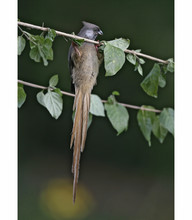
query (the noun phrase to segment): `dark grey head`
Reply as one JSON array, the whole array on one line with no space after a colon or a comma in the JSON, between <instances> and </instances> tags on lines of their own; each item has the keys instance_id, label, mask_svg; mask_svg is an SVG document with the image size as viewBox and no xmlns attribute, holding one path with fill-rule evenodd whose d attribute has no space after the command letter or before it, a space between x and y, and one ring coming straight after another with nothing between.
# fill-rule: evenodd
<instances>
[{"instance_id":1,"label":"dark grey head","mask_svg":"<svg viewBox=\"0 0 192 220\"><path fill-rule=\"evenodd\" d=\"M99 27L97 25L83 21L84 22L82 22L84 26L83 27L78 34L78 36L79 36L90 39L91 40L95 40L98 34L100 35L104 34L103 33Z\"/></svg>"}]
</instances>

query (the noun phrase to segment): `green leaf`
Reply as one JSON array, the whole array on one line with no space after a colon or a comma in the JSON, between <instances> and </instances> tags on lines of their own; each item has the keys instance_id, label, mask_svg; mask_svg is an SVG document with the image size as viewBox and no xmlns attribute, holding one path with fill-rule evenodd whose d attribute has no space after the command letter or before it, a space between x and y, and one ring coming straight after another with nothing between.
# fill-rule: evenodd
<instances>
[{"instance_id":1,"label":"green leaf","mask_svg":"<svg viewBox=\"0 0 192 220\"><path fill-rule=\"evenodd\" d=\"M40 104L45 107L46 107L44 101L45 94L43 92L43 90L39 92L39 94L38 92L36 96L37 100L39 103Z\"/></svg>"},{"instance_id":2,"label":"green leaf","mask_svg":"<svg viewBox=\"0 0 192 220\"><path fill-rule=\"evenodd\" d=\"M34 60L36 62L40 62L41 58L41 57L39 53L38 47L35 47L31 49L29 54L30 58Z\"/></svg>"},{"instance_id":3,"label":"green leaf","mask_svg":"<svg viewBox=\"0 0 192 220\"><path fill-rule=\"evenodd\" d=\"M51 87L55 87L58 83L58 75L55 75L51 77L49 81L49 86Z\"/></svg>"},{"instance_id":4,"label":"green leaf","mask_svg":"<svg viewBox=\"0 0 192 220\"><path fill-rule=\"evenodd\" d=\"M138 66L138 71L140 75L143 75L143 70L140 64Z\"/></svg>"},{"instance_id":5,"label":"green leaf","mask_svg":"<svg viewBox=\"0 0 192 220\"><path fill-rule=\"evenodd\" d=\"M124 51L125 50L129 47L130 43L130 40L128 39L118 38L120 39L111 40L113 41L108 41L107 43Z\"/></svg>"},{"instance_id":6,"label":"green leaf","mask_svg":"<svg viewBox=\"0 0 192 220\"><path fill-rule=\"evenodd\" d=\"M168 131L174 135L174 110L171 108L164 108L159 117L160 122L161 126L162 126L168 130Z\"/></svg>"},{"instance_id":7,"label":"green leaf","mask_svg":"<svg viewBox=\"0 0 192 220\"><path fill-rule=\"evenodd\" d=\"M141 86L146 93L151 96L157 98L158 94L158 86L160 85L161 87L165 86L165 80L163 80L160 67L159 64L154 64L154 65L151 71L150 72L145 78L140 85L141 85Z\"/></svg>"},{"instance_id":8,"label":"green leaf","mask_svg":"<svg viewBox=\"0 0 192 220\"><path fill-rule=\"evenodd\" d=\"M112 94L112 95L116 96L114 95L118 96L121 94L117 91L113 91Z\"/></svg>"},{"instance_id":9,"label":"green leaf","mask_svg":"<svg viewBox=\"0 0 192 220\"><path fill-rule=\"evenodd\" d=\"M89 113L89 117L88 121L87 130L89 128L92 122L92 119L93 117L91 113Z\"/></svg>"},{"instance_id":10,"label":"green leaf","mask_svg":"<svg viewBox=\"0 0 192 220\"><path fill-rule=\"evenodd\" d=\"M44 55L46 60L53 60L53 54L52 45L52 41L51 40L47 38L46 40L45 38L43 45L41 47L42 52Z\"/></svg>"},{"instance_id":11,"label":"green leaf","mask_svg":"<svg viewBox=\"0 0 192 220\"><path fill-rule=\"evenodd\" d=\"M77 46L81 46L84 42L84 39L75 39L71 38L71 39ZM76 33L72 32L73 35L76 35L74 34Z\"/></svg>"},{"instance_id":12,"label":"green leaf","mask_svg":"<svg viewBox=\"0 0 192 220\"><path fill-rule=\"evenodd\" d=\"M140 53L141 51L141 49L136 49L138 50L134 50L135 52Z\"/></svg>"},{"instance_id":13,"label":"green leaf","mask_svg":"<svg viewBox=\"0 0 192 220\"><path fill-rule=\"evenodd\" d=\"M166 129L161 125L159 120L159 116L156 116L155 120L154 121L152 130L154 135L155 135L160 142L160 143L164 143L163 142L168 132L167 129Z\"/></svg>"},{"instance_id":14,"label":"green leaf","mask_svg":"<svg viewBox=\"0 0 192 220\"><path fill-rule=\"evenodd\" d=\"M18 84L18 108L22 108L21 107L24 103L26 99L26 94L23 88L23 86L19 86Z\"/></svg>"},{"instance_id":15,"label":"green leaf","mask_svg":"<svg viewBox=\"0 0 192 220\"><path fill-rule=\"evenodd\" d=\"M53 60L52 40L49 38L44 38L43 36L35 35L30 35L30 45L31 51L30 49L30 54L29 54L31 59L32 59L36 62L40 62L42 57L42 59L45 66L49 65L47 60Z\"/></svg>"},{"instance_id":16,"label":"green leaf","mask_svg":"<svg viewBox=\"0 0 192 220\"><path fill-rule=\"evenodd\" d=\"M116 99L114 95L110 95L108 98L107 103L110 104L116 104L117 103Z\"/></svg>"},{"instance_id":17,"label":"green leaf","mask_svg":"<svg viewBox=\"0 0 192 220\"><path fill-rule=\"evenodd\" d=\"M98 48L99 52L103 53L106 43L106 41L100 41L100 46Z\"/></svg>"},{"instance_id":18,"label":"green leaf","mask_svg":"<svg viewBox=\"0 0 192 220\"><path fill-rule=\"evenodd\" d=\"M110 103L112 102L108 102L106 103L105 104L105 109L107 112L107 116L109 119L114 129L118 132L117 135L118 135L123 132L123 131L128 129L128 124L129 116L128 112L125 107L121 105L116 102Z\"/></svg>"},{"instance_id":19,"label":"green leaf","mask_svg":"<svg viewBox=\"0 0 192 220\"><path fill-rule=\"evenodd\" d=\"M125 56L124 51L118 48L111 45L112 44L107 43L104 49L104 60L105 64L104 64L106 72L106 76L112 76L116 74L122 67L125 61Z\"/></svg>"},{"instance_id":20,"label":"green leaf","mask_svg":"<svg viewBox=\"0 0 192 220\"><path fill-rule=\"evenodd\" d=\"M139 63L137 59L136 62L135 66L134 71L137 71L140 64Z\"/></svg>"},{"instance_id":21,"label":"green leaf","mask_svg":"<svg viewBox=\"0 0 192 220\"><path fill-rule=\"evenodd\" d=\"M134 65L136 64L136 56L132 54L128 54L126 57L129 62Z\"/></svg>"},{"instance_id":22,"label":"green leaf","mask_svg":"<svg viewBox=\"0 0 192 220\"><path fill-rule=\"evenodd\" d=\"M167 65L165 64L163 64L159 67L161 67L161 71L163 76L165 77L166 73L167 75L168 70L167 69Z\"/></svg>"},{"instance_id":23,"label":"green leaf","mask_svg":"<svg viewBox=\"0 0 192 220\"><path fill-rule=\"evenodd\" d=\"M169 58L171 59L168 59L168 63L169 62L167 66L167 70L171 72L174 72L174 63L173 58Z\"/></svg>"},{"instance_id":24,"label":"green leaf","mask_svg":"<svg viewBox=\"0 0 192 220\"><path fill-rule=\"evenodd\" d=\"M56 36L56 31L53 29L49 29L48 33L45 38L49 38L51 41L54 41L54 39Z\"/></svg>"},{"instance_id":25,"label":"green leaf","mask_svg":"<svg viewBox=\"0 0 192 220\"><path fill-rule=\"evenodd\" d=\"M90 109L90 113L97 116L103 116L103 117L105 116L103 103L102 102L100 98L99 97L99 96L92 94L91 93L91 98Z\"/></svg>"},{"instance_id":26,"label":"green leaf","mask_svg":"<svg viewBox=\"0 0 192 220\"><path fill-rule=\"evenodd\" d=\"M25 39L21 36L18 36L18 55L22 55L21 54L25 47L26 43Z\"/></svg>"},{"instance_id":27,"label":"green leaf","mask_svg":"<svg viewBox=\"0 0 192 220\"><path fill-rule=\"evenodd\" d=\"M55 88L54 91L55 92L57 93L62 97L63 94L62 94L60 89L59 88Z\"/></svg>"},{"instance_id":28,"label":"green leaf","mask_svg":"<svg viewBox=\"0 0 192 220\"><path fill-rule=\"evenodd\" d=\"M52 116L53 117L56 119L58 119L58 118L61 114L63 107L63 100L62 98L58 93L50 91L49 89L48 92L49 93L46 93L43 100L44 100L45 107L46 107L49 112Z\"/></svg>"},{"instance_id":29,"label":"green leaf","mask_svg":"<svg viewBox=\"0 0 192 220\"><path fill-rule=\"evenodd\" d=\"M72 39L73 42L78 46L82 46L83 42L84 44L84 39Z\"/></svg>"},{"instance_id":30,"label":"green leaf","mask_svg":"<svg viewBox=\"0 0 192 220\"><path fill-rule=\"evenodd\" d=\"M164 88L166 86L166 82L165 78L161 73L159 76L159 81L158 85L162 88Z\"/></svg>"},{"instance_id":31,"label":"green leaf","mask_svg":"<svg viewBox=\"0 0 192 220\"><path fill-rule=\"evenodd\" d=\"M48 62L46 58L44 53L43 53L42 49L38 44L37 48L38 46L38 51L40 55L43 60L44 66L47 66L48 64Z\"/></svg>"},{"instance_id":32,"label":"green leaf","mask_svg":"<svg viewBox=\"0 0 192 220\"><path fill-rule=\"evenodd\" d=\"M144 59L140 58L139 57L139 62L140 64L144 64L145 63Z\"/></svg>"},{"instance_id":33,"label":"green leaf","mask_svg":"<svg viewBox=\"0 0 192 220\"><path fill-rule=\"evenodd\" d=\"M145 138L148 142L149 146L151 146L151 134L153 126L153 123L155 119L155 112L152 112L143 110L139 110L137 116L138 124ZM144 108L155 109L151 106L147 106L143 105L142 107Z\"/></svg>"},{"instance_id":34,"label":"green leaf","mask_svg":"<svg viewBox=\"0 0 192 220\"><path fill-rule=\"evenodd\" d=\"M23 89L23 84L19 83L18 82L18 87L22 87Z\"/></svg>"},{"instance_id":35,"label":"green leaf","mask_svg":"<svg viewBox=\"0 0 192 220\"><path fill-rule=\"evenodd\" d=\"M39 35L31 35L30 33L29 37L31 38L29 38L30 42L30 47L32 50L35 46L36 48L39 43L39 45L43 45L44 41L44 37Z\"/></svg>"}]
</instances>

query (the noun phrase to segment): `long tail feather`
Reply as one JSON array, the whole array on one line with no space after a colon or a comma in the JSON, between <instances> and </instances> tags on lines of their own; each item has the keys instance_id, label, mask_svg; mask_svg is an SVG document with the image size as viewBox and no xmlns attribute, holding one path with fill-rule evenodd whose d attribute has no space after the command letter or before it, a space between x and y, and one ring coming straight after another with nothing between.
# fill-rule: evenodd
<instances>
[{"instance_id":1,"label":"long tail feather","mask_svg":"<svg viewBox=\"0 0 192 220\"><path fill-rule=\"evenodd\" d=\"M84 97L83 112L83 118L82 133L81 149L81 152L83 152L85 145L86 138L87 134L87 128L89 116L90 100L90 94L88 93L86 93Z\"/></svg>"},{"instance_id":2,"label":"long tail feather","mask_svg":"<svg viewBox=\"0 0 192 220\"><path fill-rule=\"evenodd\" d=\"M76 194L76 190L78 181L79 173L80 159L80 155L84 148L86 138L87 134L87 127L89 114L90 102L90 92L85 92L87 93L82 92L79 88L76 92L76 94L74 102L74 107L72 108L76 109L73 127L70 146L71 148L74 143L73 158L72 173L74 174L73 189L73 201L75 204Z\"/></svg>"},{"instance_id":3,"label":"long tail feather","mask_svg":"<svg viewBox=\"0 0 192 220\"><path fill-rule=\"evenodd\" d=\"M79 120L78 118L80 117L81 109L79 109L77 111L78 102L80 102L79 108L82 106L82 100L79 99L82 99L82 94L80 94L80 90L79 89L76 93L73 106L73 111L76 109L74 120L73 128L72 133L70 145L70 147L71 149L74 141L75 135L77 129L76 128ZM78 112L80 113L77 113Z\"/></svg>"}]
</instances>

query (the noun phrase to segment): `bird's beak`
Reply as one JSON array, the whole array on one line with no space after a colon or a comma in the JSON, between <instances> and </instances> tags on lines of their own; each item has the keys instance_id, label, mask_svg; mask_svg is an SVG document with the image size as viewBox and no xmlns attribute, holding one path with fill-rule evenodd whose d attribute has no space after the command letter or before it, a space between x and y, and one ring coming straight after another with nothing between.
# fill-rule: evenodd
<instances>
[{"instance_id":1,"label":"bird's beak","mask_svg":"<svg viewBox=\"0 0 192 220\"><path fill-rule=\"evenodd\" d=\"M99 35L103 35L103 33L100 29L98 32Z\"/></svg>"}]
</instances>

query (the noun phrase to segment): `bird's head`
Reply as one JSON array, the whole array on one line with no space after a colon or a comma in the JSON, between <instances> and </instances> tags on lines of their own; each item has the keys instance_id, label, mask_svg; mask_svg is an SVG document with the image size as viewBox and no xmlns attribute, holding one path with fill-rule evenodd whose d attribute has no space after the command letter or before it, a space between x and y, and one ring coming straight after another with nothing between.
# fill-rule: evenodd
<instances>
[{"instance_id":1,"label":"bird's head","mask_svg":"<svg viewBox=\"0 0 192 220\"><path fill-rule=\"evenodd\" d=\"M97 25L87 22L84 21L82 22L84 26L83 27L80 31L78 35L82 37L83 37L87 38L91 40L95 40L99 33L99 35L100 35L104 34L103 33L100 28Z\"/></svg>"}]
</instances>

